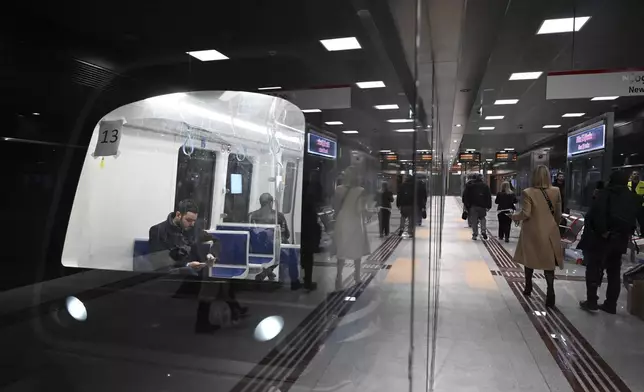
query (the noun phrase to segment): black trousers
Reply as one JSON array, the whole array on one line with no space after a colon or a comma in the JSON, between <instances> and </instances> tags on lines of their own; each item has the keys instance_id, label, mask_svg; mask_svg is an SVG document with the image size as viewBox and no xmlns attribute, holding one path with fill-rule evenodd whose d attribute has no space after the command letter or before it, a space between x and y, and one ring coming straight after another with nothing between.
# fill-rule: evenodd
<instances>
[{"instance_id":1,"label":"black trousers","mask_svg":"<svg viewBox=\"0 0 644 392\"><path fill-rule=\"evenodd\" d=\"M303 274L304 286L305 288L309 288L312 283L312 273L313 265L314 253L309 251L302 248L300 256L300 264L303 270Z\"/></svg>"},{"instance_id":2,"label":"black trousers","mask_svg":"<svg viewBox=\"0 0 644 392\"><path fill-rule=\"evenodd\" d=\"M498 233L499 232L498 236L503 239L509 239L510 235L512 221L511 219L507 214L503 213L499 213L498 215L499 229Z\"/></svg>"},{"instance_id":3,"label":"black trousers","mask_svg":"<svg viewBox=\"0 0 644 392\"><path fill-rule=\"evenodd\" d=\"M378 216L379 221L380 235L385 235L385 236L389 235L390 231L390 224L391 210L387 209L382 209L382 207L379 211Z\"/></svg>"},{"instance_id":4,"label":"black trousers","mask_svg":"<svg viewBox=\"0 0 644 392\"><path fill-rule=\"evenodd\" d=\"M609 249L604 249L586 253L586 278L587 300L589 304L596 305L599 299L597 293L598 288L601 284L605 270L607 278L607 288L605 305L612 308L616 308L617 302L621 290L620 286L621 282L620 278L622 257L622 252Z\"/></svg>"}]
</instances>

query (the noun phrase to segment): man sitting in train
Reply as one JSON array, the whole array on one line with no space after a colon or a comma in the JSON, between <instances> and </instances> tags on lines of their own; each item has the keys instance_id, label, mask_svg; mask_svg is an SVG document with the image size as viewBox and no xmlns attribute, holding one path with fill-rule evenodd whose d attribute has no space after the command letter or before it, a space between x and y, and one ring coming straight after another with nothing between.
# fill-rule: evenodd
<instances>
[{"instance_id":1,"label":"man sitting in train","mask_svg":"<svg viewBox=\"0 0 644 392\"><path fill-rule=\"evenodd\" d=\"M289 240L290 234L284 213L276 212L273 208L273 204L274 200L272 195L269 193L264 193L259 197L260 209L254 211L249 214L249 223L268 224L276 224L275 218L277 214L277 224L279 224L281 231L281 242L286 244Z\"/></svg>"}]
</instances>

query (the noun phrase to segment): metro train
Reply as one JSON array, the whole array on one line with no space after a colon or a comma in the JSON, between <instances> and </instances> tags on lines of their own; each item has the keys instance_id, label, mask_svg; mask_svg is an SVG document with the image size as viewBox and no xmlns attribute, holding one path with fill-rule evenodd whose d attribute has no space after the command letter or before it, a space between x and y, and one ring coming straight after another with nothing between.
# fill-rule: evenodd
<instances>
[{"instance_id":1,"label":"metro train","mask_svg":"<svg viewBox=\"0 0 644 392\"><path fill-rule=\"evenodd\" d=\"M270 193L274 199L274 208L284 214L293 239L300 237L301 190L305 141L305 120L301 111L293 104L280 98L256 93L229 91L206 91L163 95L128 104L105 115L95 127L83 166L71 213L62 255L62 264L69 267L131 271L155 271L159 266L148 261L148 232L150 227L165 220L182 199L193 199L200 209L197 225L222 240L221 258L210 267L210 274L215 277L251 279L267 267L277 268L284 249L297 250L298 244L281 244L280 227L276 224L248 224L249 213L260 208L259 199L263 193Z\"/></svg>"}]
</instances>

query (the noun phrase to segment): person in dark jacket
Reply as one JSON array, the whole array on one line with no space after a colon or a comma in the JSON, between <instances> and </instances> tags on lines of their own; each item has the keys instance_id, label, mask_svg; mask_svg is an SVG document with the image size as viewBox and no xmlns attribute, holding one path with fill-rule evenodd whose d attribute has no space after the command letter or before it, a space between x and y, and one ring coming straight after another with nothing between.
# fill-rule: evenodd
<instances>
[{"instance_id":1,"label":"person in dark jacket","mask_svg":"<svg viewBox=\"0 0 644 392\"><path fill-rule=\"evenodd\" d=\"M249 214L248 223L269 224L275 224L277 219L277 223L280 227L281 231L281 242L285 244L289 243L290 234L285 216L280 212L276 212L273 208L274 199L270 193L264 193L259 197L260 209L254 211Z\"/></svg>"},{"instance_id":2,"label":"person in dark jacket","mask_svg":"<svg viewBox=\"0 0 644 392\"><path fill-rule=\"evenodd\" d=\"M415 208L414 187L415 186L413 177L409 175L405 175L403 181L398 190L396 201L396 206L400 209L401 215L401 227L403 231L403 237L408 238L412 238L414 235L414 230L415 226L413 220L414 212Z\"/></svg>"},{"instance_id":3,"label":"person in dark jacket","mask_svg":"<svg viewBox=\"0 0 644 392\"><path fill-rule=\"evenodd\" d=\"M559 172L556 177L555 180L552 185L558 188L559 188L560 193L563 204L562 207L562 211L567 213L566 210L566 202L565 193L566 189L565 180L565 174L561 172Z\"/></svg>"},{"instance_id":4,"label":"person in dark jacket","mask_svg":"<svg viewBox=\"0 0 644 392\"><path fill-rule=\"evenodd\" d=\"M479 222L481 226L481 234L483 239L487 240L486 216L487 210L491 209L491 192L489 187L483 180L482 175L478 174L475 180L466 185L462 198L462 201L468 213L472 227L472 239L477 240L479 229Z\"/></svg>"},{"instance_id":5,"label":"person in dark jacket","mask_svg":"<svg viewBox=\"0 0 644 392\"><path fill-rule=\"evenodd\" d=\"M470 183L474 182L476 178L476 174L469 174L467 177L467 178L464 189L467 189L467 187ZM471 219L469 217L469 213L468 209L467 209L464 204L464 213L467 214L467 219L468 227L472 227Z\"/></svg>"},{"instance_id":6,"label":"person in dark jacket","mask_svg":"<svg viewBox=\"0 0 644 392\"><path fill-rule=\"evenodd\" d=\"M323 201L323 195L318 191L321 187L319 183L317 175L312 175L310 179L303 182L302 196L301 221L301 237L300 262L303 272L304 288L308 291L316 290L317 284L312 279L313 262L315 253L321 252L320 245L322 230L318 218L318 211ZM291 289L296 290L301 287L301 283L298 279L296 273L291 273Z\"/></svg>"},{"instance_id":7,"label":"person in dark jacket","mask_svg":"<svg viewBox=\"0 0 644 392\"><path fill-rule=\"evenodd\" d=\"M381 190L376 197L376 201L378 209L379 231L380 237L388 236L390 232L390 220L392 203L394 200L393 193L389 189L387 182L383 182L382 185Z\"/></svg>"},{"instance_id":8,"label":"person in dark jacket","mask_svg":"<svg viewBox=\"0 0 644 392\"><path fill-rule=\"evenodd\" d=\"M587 299L580 302L580 308L589 311L596 311L600 309L611 314L616 314L617 302L620 292L620 278L622 255L626 253L630 239L635 229L636 223L636 215L640 206L639 200L627 187L628 178L625 173L617 171L611 174L609 183L605 189L598 192L585 218L585 225L581 240L578 247L584 251L586 264L586 279ZM608 282L605 302L598 306L597 290L601 282L605 270Z\"/></svg>"},{"instance_id":9,"label":"person in dark jacket","mask_svg":"<svg viewBox=\"0 0 644 392\"><path fill-rule=\"evenodd\" d=\"M424 181L419 181L417 185L418 187L417 193L418 199L418 206L417 225L420 226L422 225L423 213L427 214L426 213L426 205L428 196L427 191L426 185Z\"/></svg>"},{"instance_id":10,"label":"person in dark jacket","mask_svg":"<svg viewBox=\"0 0 644 392\"><path fill-rule=\"evenodd\" d=\"M502 183L501 192L496 196L495 201L497 205L499 225L499 238L505 240L505 242L509 242L512 220L508 214L508 213L516 211L517 196L511 191L510 183L506 181Z\"/></svg>"}]
</instances>

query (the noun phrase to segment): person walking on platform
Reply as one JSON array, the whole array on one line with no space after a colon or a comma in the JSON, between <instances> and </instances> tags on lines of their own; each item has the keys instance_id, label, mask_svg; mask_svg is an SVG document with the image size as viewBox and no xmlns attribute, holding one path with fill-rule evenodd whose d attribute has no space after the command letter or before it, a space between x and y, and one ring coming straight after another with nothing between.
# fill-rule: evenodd
<instances>
[{"instance_id":1,"label":"person walking on platform","mask_svg":"<svg viewBox=\"0 0 644 392\"><path fill-rule=\"evenodd\" d=\"M530 187L522 191L522 198L521 211L511 216L513 221L522 221L522 226L519 239L514 257L515 262L523 265L525 270L525 288L523 294L527 296L531 295L533 287L532 278L535 269L543 270L547 284L547 289L545 305L551 308L555 306L554 271L556 266L563 266L563 253L558 223L562 214L562 202L558 187L551 186L548 167L540 164L533 172Z\"/></svg>"},{"instance_id":2,"label":"person walking on platform","mask_svg":"<svg viewBox=\"0 0 644 392\"><path fill-rule=\"evenodd\" d=\"M424 181L420 180L417 185L417 203L418 207L416 220L417 226L422 226L423 215L427 216L426 215L426 205L428 197L427 189L427 185Z\"/></svg>"},{"instance_id":3,"label":"person walking on platform","mask_svg":"<svg viewBox=\"0 0 644 392\"><path fill-rule=\"evenodd\" d=\"M465 184L464 190L468 188L466 187L476 179L476 174L470 174L467 176L467 180ZM469 229L470 228L472 227L471 219L469 217L469 213L468 209L467 209L464 204L464 209L463 214L467 216L467 221ZM464 197L465 192L464 191L462 197Z\"/></svg>"},{"instance_id":4,"label":"person walking on platform","mask_svg":"<svg viewBox=\"0 0 644 392\"><path fill-rule=\"evenodd\" d=\"M398 190L396 201L396 204L400 211L401 215L401 222L402 236L405 238L413 238L415 229L415 225L413 219L415 207L414 188L414 181L413 177L409 175L405 175L403 181Z\"/></svg>"},{"instance_id":5,"label":"person walking on platform","mask_svg":"<svg viewBox=\"0 0 644 392\"><path fill-rule=\"evenodd\" d=\"M462 197L462 201L467 211L472 227L472 239L476 241L479 231L479 222L481 229L481 234L484 240L487 240L486 213L491 207L491 192L489 187L483 180L482 175L477 174L475 179L466 186Z\"/></svg>"},{"instance_id":6,"label":"person walking on platform","mask_svg":"<svg viewBox=\"0 0 644 392\"><path fill-rule=\"evenodd\" d=\"M499 239L503 239L507 242L509 242L512 220L509 215L510 212L514 212L516 209L515 205L517 201L516 195L512 191L509 182L505 181L502 184L500 193L495 197L495 204L497 204L499 227Z\"/></svg>"},{"instance_id":7,"label":"person walking on platform","mask_svg":"<svg viewBox=\"0 0 644 392\"><path fill-rule=\"evenodd\" d=\"M587 299L580 302L580 307L585 310L594 312L600 309L611 314L615 314L620 291L621 256L626 253L629 242L636 226L636 215L641 207L641 200L627 188L628 178L624 172L615 171L611 174L608 186L598 193L585 218L585 226L581 241L578 247L584 251L586 266L586 279ZM605 269L608 282L605 302L598 306L598 300L597 291L603 278Z\"/></svg>"},{"instance_id":8,"label":"person walking on platform","mask_svg":"<svg viewBox=\"0 0 644 392\"><path fill-rule=\"evenodd\" d=\"M639 227L640 236L644 236L644 182L640 181L640 176L639 172L635 171L631 175L630 181L628 183L628 187L631 192L638 196L641 202L641 207L637 215L637 220Z\"/></svg>"},{"instance_id":9,"label":"person walking on platform","mask_svg":"<svg viewBox=\"0 0 644 392\"><path fill-rule=\"evenodd\" d=\"M359 185L359 180L354 168L350 167L345 170L343 184L337 187L334 195L333 204L336 215L333 240L336 246L337 272L336 287L342 288L343 272L345 260L349 259L354 261L354 279L357 284L361 282L361 259L370 253L366 229L363 217L366 211L366 196L364 188Z\"/></svg>"},{"instance_id":10,"label":"person walking on platform","mask_svg":"<svg viewBox=\"0 0 644 392\"><path fill-rule=\"evenodd\" d=\"M392 203L394 201L393 194L389 189L387 182L383 182L381 190L377 195L377 199L376 201L378 209L379 230L379 234L381 238L384 236L388 236L390 232L390 222Z\"/></svg>"}]
</instances>

